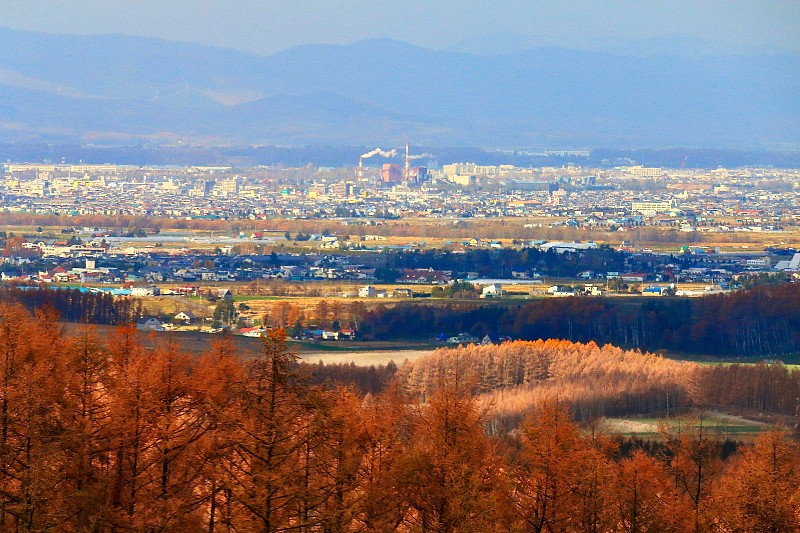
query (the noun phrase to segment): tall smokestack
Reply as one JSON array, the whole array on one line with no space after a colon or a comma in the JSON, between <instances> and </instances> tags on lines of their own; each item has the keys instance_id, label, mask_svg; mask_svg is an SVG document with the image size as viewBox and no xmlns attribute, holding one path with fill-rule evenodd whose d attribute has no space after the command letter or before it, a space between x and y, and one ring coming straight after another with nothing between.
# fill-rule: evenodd
<instances>
[{"instance_id":1,"label":"tall smokestack","mask_svg":"<svg viewBox=\"0 0 800 533\"><path fill-rule=\"evenodd\" d=\"M360 181L363 177L363 156L359 158L359 163L357 176L359 179Z\"/></svg>"},{"instance_id":2,"label":"tall smokestack","mask_svg":"<svg viewBox=\"0 0 800 533\"><path fill-rule=\"evenodd\" d=\"M406 182L408 182L409 176L409 143L407 142L405 146L405 159L404 180Z\"/></svg>"}]
</instances>

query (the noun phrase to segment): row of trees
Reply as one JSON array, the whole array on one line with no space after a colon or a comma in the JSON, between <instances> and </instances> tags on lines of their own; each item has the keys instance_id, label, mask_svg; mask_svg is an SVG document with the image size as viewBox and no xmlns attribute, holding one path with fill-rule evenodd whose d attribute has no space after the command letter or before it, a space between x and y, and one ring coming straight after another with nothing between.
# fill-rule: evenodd
<instances>
[{"instance_id":1,"label":"row of trees","mask_svg":"<svg viewBox=\"0 0 800 533\"><path fill-rule=\"evenodd\" d=\"M83 291L73 288L30 287L7 285L2 285L0 289L0 303L19 302L31 311L42 308L51 308L56 311L63 320L71 322L111 325L133 324L141 315L142 309L140 300L129 298L117 298L106 292Z\"/></svg>"},{"instance_id":2,"label":"row of trees","mask_svg":"<svg viewBox=\"0 0 800 533\"><path fill-rule=\"evenodd\" d=\"M664 428L665 453L654 457L639 451L623 456L608 437L578 430L565 403L552 399L540 402L514 433L487 434L485 413L470 392L476 387L463 372L445 372L424 402L409 399L397 386L379 395L361 396L344 387L308 385L286 348L281 330L274 330L264 339L259 351L243 359L225 337L196 360L181 353L169 339L146 352L125 327L103 344L89 327L72 337L63 334L55 314L40 310L34 318L18 305L0 305L0 529L7 531L432 531L797 531L800 526L800 448L783 433L774 430L726 463L720 457L719 445L701 429Z\"/></svg>"},{"instance_id":3,"label":"row of trees","mask_svg":"<svg viewBox=\"0 0 800 533\"><path fill-rule=\"evenodd\" d=\"M797 347L800 343L800 284L782 284L771 286L760 286L749 290L694 299L679 298L648 299L639 301L579 297L543 299L517 306L481 306L474 304L456 304L448 306L423 305L418 303L376 308L367 314L362 325L362 336L378 339L431 337L441 332L468 331L474 335L499 334L528 340L557 338L578 342L608 343L625 347L731 357L771 357L797 354Z\"/></svg>"},{"instance_id":4,"label":"row of trees","mask_svg":"<svg viewBox=\"0 0 800 533\"><path fill-rule=\"evenodd\" d=\"M514 270L533 270L557 277L574 277L581 272L590 270L599 273L610 271L624 271L627 259L630 263L634 259L605 245L578 253L559 254L553 250L543 251L536 248L521 248L488 249L472 248L455 252L444 250L415 250L411 252L383 252L382 257L382 267L389 269L393 277L390 281L402 274L403 269L425 269L434 264L438 269L455 272L456 277L464 277L467 272L476 272L483 277L510 278Z\"/></svg>"},{"instance_id":5,"label":"row of trees","mask_svg":"<svg viewBox=\"0 0 800 533\"><path fill-rule=\"evenodd\" d=\"M345 328L360 329L363 320L367 313L367 306L362 301L354 301L347 303L337 300L320 299L313 306L305 307L284 300L267 305L264 317L268 326L285 329L293 335L299 335L305 328L328 329L338 330Z\"/></svg>"}]
</instances>

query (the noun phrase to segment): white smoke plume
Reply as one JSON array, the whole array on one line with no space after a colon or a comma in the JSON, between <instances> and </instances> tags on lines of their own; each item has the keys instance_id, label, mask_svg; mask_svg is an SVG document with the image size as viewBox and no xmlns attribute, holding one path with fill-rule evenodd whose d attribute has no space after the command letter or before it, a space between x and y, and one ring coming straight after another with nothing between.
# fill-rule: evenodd
<instances>
[{"instance_id":1,"label":"white smoke plume","mask_svg":"<svg viewBox=\"0 0 800 533\"><path fill-rule=\"evenodd\" d=\"M397 155L396 148L389 151L384 151L379 148L373 150L360 156L361 159L365 159L371 157L375 155L380 155L386 158L393 157Z\"/></svg>"},{"instance_id":2,"label":"white smoke plume","mask_svg":"<svg viewBox=\"0 0 800 533\"><path fill-rule=\"evenodd\" d=\"M426 158L430 158L434 157L430 154L424 153L425 154L409 155L408 158L409 160L422 159Z\"/></svg>"}]
</instances>

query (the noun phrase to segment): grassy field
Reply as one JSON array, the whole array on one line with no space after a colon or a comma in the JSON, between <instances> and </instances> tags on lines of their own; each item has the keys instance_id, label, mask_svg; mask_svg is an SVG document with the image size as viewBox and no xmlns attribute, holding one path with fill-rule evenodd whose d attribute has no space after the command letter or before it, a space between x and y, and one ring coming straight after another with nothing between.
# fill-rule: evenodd
<instances>
[{"instance_id":1,"label":"grassy field","mask_svg":"<svg viewBox=\"0 0 800 533\"><path fill-rule=\"evenodd\" d=\"M300 352L301 358L310 363L322 362L326 364L353 363L358 366L385 365L392 361L399 366L405 361L413 361L419 358L430 354L433 350L430 349L426 350L378 350L346 352Z\"/></svg>"},{"instance_id":2,"label":"grassy field","mask_svg":"<svg viewBox=\"0 0 800 533\"><path fill-rule=\"evenodd\" d=\"M664 423L675 428L697 429L701 423L700 413L693 413L686 417L666 418L605 418L600 425L600 429L612 434L628 437L634 436L647 439L656 440L661 438L659 431L659 423ZM740 416L714 411L707 411L702 414L702 426L719 438L729 438L737 440L746 440L753 437L770 426L768 423Z\"/></svg>"}]
</instances>

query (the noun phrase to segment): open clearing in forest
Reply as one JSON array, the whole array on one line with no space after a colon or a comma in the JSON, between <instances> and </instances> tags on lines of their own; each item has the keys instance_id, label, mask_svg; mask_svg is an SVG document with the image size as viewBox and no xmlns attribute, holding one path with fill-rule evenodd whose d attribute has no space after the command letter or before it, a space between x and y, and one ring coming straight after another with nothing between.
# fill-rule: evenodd
<instances>
[{"instance_id":1,"label":"open clearing in forest","mask_svg":"<svg viewBox=\"0 0 800 533\"><path fill-rule=\"evenodd\" d=\"M694 429L700 426L699 413L692 413L687 416L683 416L667 418L604 418L600 424L599 428L608 433L627 437L634 436L649 438L660 438L658 424L662 421L675 428L681 427ZM714 411L707 411L702 414L702 425L713 434L721 438L727 438L739 439L756 434L770 426L765 423L730 414Z\"/></svg>"},{"instance_id":2,"label":"open clearing in forest","mask_svg":"<svg viewBox=\"0 0 800 533\"><path fill-rule=\"evenodd\" d=\"M326 364L353 363L358 366L385 365L392 361L399 366L405 361L414 361L419 358L433 353L433 349L423 350L405 350L399 349L394 350L355 351L335 352L299 352L300 358L309 363L316 363L320 361Z\"/></svg>"}]
</instances>

